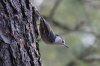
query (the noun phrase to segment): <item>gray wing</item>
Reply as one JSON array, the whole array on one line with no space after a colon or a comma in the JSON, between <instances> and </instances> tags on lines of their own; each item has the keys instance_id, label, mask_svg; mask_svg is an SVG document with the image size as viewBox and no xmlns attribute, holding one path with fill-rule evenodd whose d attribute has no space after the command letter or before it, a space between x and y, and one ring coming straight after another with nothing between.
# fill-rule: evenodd
<instances>
[{"instance_id":1,"label":"gray wing","mask_svg":"<svg viewBox=\"0 0 100 66\"><path fill-rule=\"evenodd\" d=\"M40 28L39 26L40 30L40 33L41 37L45 42L52 43L55 41L55 36L54 32L53 32L51 27L49 23L42 17L40 20Z\"/></svg>"}]
</instances>

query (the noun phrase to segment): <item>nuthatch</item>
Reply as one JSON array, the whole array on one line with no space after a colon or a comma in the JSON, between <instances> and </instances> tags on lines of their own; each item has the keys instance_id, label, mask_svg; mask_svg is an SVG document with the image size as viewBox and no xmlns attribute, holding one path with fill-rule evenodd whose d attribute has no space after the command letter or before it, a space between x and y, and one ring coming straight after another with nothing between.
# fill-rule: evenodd
<instances>
[{"instance_id":1,"label":"nuthatch","mask_svg":"<svg viewBox=\"0 0 100 66\"><path fill-rule=\"evenodd\" d=\"M39 29L42 40L48 44L54 44L59 45L63 45L68 48L68 47L69 46L65 45L65 41L60 35L56 34L53 32L51 27L49 23L42 17L40 19L40 24Z\"/></svg>"},{"instance_id":2,"label":"nuthatch","mask_svg":"<svg viewBox=\"0 0 100 66\"><path fill-rule=\"evenodd\" d=\"M38 11L36 11L36 13L38 16L40 20L39 29L40 34L43 41L48 44L55 45L62 45L68 48L69 47L65 44L65 40L59 35L54 33L49 23L42 17Z\"/></svg>"}]
</instances>

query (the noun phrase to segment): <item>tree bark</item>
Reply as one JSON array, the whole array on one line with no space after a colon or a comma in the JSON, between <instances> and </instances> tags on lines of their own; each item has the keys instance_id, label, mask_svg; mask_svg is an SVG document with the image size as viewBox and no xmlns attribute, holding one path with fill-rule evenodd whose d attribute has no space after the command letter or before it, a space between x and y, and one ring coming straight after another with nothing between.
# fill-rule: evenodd
<instances>
[{"instance_id":1,"label":"tree bark","mask_svg":"<svg viewBox=\"0 0 100 66\"><path fill-rule=\"evenodd\" d=\"M31 5L29 0L0 0L0 66L41 66L40 55L38 41L37 43L38 32L36 22L37 19L35 13L34 7L31 6L33 5Z\"/></svg>"}]
</instances>

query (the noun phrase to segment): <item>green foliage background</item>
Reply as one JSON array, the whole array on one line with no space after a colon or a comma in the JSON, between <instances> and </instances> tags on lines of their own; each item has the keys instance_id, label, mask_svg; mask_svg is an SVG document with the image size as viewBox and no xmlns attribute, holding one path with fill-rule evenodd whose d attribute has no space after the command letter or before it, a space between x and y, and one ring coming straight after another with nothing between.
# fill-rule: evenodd
<instances>
[{"instance_id":1,"label":"green foliage background","mask_svg":"<svg viewBox=\"0 0 100 66\"><path fill-rule=\"evenodd\" d=\"M86 49L86 48L81 41L81 37L86 33L84 32L79 31L67 32L61 28L53 25L51 24L52 27L54 31L55 32L62 35L65 38L66 42L66 44L71 48L68 48L68 49L62 46L50 45L46 45L44 42L40 41L40 47L42 62L43 66L68 66L68 65L71 61L75 61L76 64L72 66L99 66L100 66L100 61L95 61L91 63L92 62L87 62L83 60L77 58L78 55L80 55L80 53ZM90 10L87 11L83 3L84 0L62 0L62 1L58 7L53 18L58 21L62 23L60 24L63 24L68 27L72 29L74 29L76 25L82 21L89 22L91 26L90 26L92 30L93 31L97 34L99 34L100 30L100 8L94 8ZM46 16L49 16L49 14L56 0L44 0L44 1L41 8L41 13ZM97 48L96 46L95 54L93 50L92 54L90 54L88 55L96 54L96 53L100 55L100 51L99 53L100 48ZM99 45L99 39L96 39L96 44L95 42L94 47L95 45Z\"/></svg>"}]
</instances>

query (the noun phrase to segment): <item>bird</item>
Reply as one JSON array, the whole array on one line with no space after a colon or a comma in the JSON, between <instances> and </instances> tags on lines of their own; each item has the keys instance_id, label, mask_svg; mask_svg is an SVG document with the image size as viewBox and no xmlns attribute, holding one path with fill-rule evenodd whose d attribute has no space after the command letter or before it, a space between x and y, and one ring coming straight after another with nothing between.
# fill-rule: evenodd
<instances>
[{"instance_id":1,"label":"bird","mask_svg":"<svg viewBox=\"0 0 100 66\"><path fill-rule=\"evenodd\" d=\"M55 34L50 25L48 22L49 21L46 21L41 15L40 20L40 22L39 29L42 40L47 44L54 45L62 45L68 48L70 48L65 44L65 40L60 36L61 35Z\"/></svg>"},{"instance_id":2,"label":"bird","mask_svg":"<svg viewBox=\"0 0 100 66\"><path fill-rule=\"evenodd\" d=\"M55 45L62 45L66 47L66 48L70 48L65 44L65 40L61 37L62 36L55 33L54 32L51 27L48 21L40 14L38 10L34 7L33 10L34 8L35 14L39 20L40 22L41 23L37 25L39 25L39 33L41 37L41 38L46 44Z\"/></svg>"}]
</instances>

